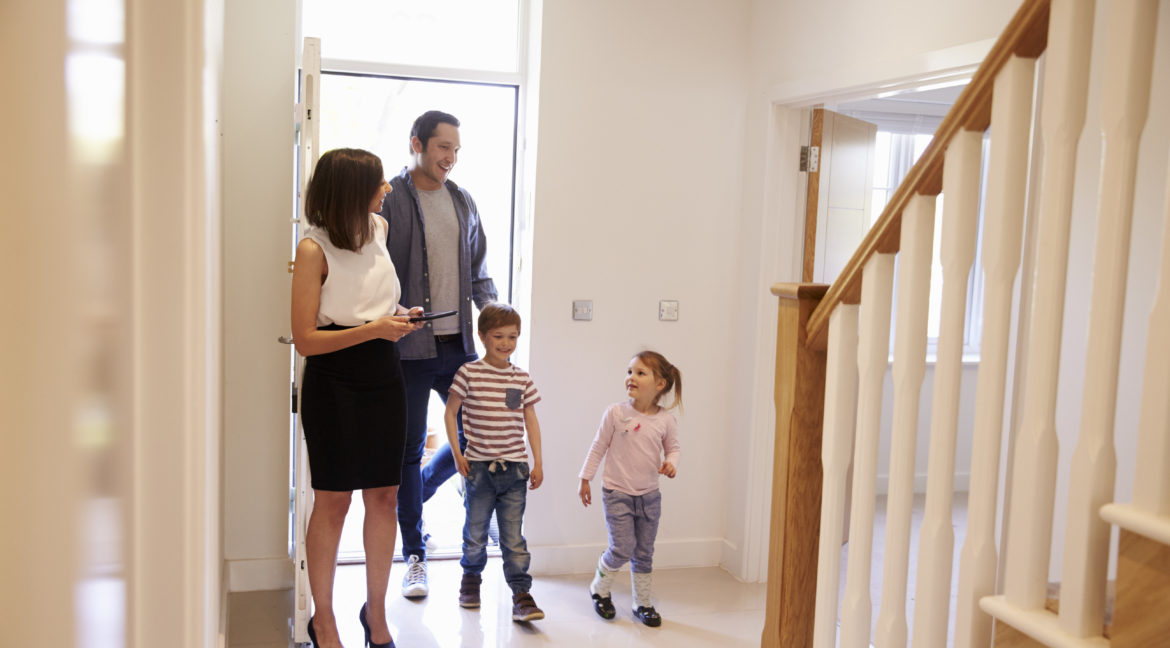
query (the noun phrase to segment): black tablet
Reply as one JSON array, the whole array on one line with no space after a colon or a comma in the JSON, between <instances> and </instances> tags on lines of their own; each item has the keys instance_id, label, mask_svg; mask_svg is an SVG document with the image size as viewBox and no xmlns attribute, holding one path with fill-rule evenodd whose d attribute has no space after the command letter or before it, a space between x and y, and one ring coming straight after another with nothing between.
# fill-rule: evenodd
<instances>
[{"instance_id":1,"label":"black tablet","mask_svg":"<svg viewBox=\"0 0 1170 648\"><path fill-rule=\"evenodd\" d=\"M451 316L457 314L458 310L450 310L448 311L425 313L410 318L409 321L412 322L427 321Z\"/></svg>"}]
</instances>

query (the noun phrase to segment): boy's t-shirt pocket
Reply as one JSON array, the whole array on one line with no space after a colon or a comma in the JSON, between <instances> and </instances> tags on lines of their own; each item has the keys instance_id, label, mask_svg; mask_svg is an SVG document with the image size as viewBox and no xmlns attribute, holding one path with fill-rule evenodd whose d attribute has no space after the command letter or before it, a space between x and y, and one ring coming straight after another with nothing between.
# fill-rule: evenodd
<instances>
[{"instance_id":1,"label":"boy's t-shirt pocket","mask_svg":"<svg viewBox=\"0 0 1170 648\"><path fill-rule=\"evenodd\" d=\"M517 388L505 388L505 403L508 408L513 409L520 409L522 406L523 391Z\"/></svg>"}]
</instances>

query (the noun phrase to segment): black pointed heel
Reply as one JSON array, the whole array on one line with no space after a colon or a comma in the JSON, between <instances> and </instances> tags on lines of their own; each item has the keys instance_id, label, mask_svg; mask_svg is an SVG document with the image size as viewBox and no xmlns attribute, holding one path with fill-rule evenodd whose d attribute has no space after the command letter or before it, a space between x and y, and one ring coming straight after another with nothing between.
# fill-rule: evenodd
<instances>
[{"instance_id":1,"label":"black pointed heel","mask_svg":"<svg viewBox=\"0 0 1170 648\"><path fill-rule=\"evenodd\" d=\"M313 624L313 617L311 617L308 623L307 628L307 633L311 641L314 648L319 648L315 631Z\"/></svg>"},{"instance_id":2,"label":"black pointed heel","mask_svg":"<svg viewBox=\"0 0 1170 648\"><path fill-rule=\"evenodd\" d=\"M363 605L359 612L359 620L363 628L365 641L365 645L369 648L396 648L393 639L386 643L373 643L371 639L371 631L366 618L367 603Z\"/></svg>"}]
</instances>

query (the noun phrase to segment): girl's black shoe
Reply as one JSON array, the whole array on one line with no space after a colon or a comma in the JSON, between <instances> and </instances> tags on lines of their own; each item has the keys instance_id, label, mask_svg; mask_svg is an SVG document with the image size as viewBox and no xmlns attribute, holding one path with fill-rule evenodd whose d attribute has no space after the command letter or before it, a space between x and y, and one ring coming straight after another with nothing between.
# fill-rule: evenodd
<instances>
[{"instance_id":1,"label":"girl's black shoe","mask_svg":"<svg viewBox=\"0 0 1170 648\"><path fill-rule=\"evenodd\" d=\"M609 620L614 619L616 615L616 611L610 596L602 597L598 594L594 593L592 595L594 609L601 618Z\"/></svg>"},{"instance_id":2,"label":"girl's black shoe","mask_svg":"<svg viewBox=\"0 0 1170 648\"><path fill-rule=\"evenodd\" d=\"M363 628L365 637L365 646L372 648L396 648L393 640L386 643L373 643L371 639L371 631L366 619L366 609L368 604L363 604L363 605L359 612L359 620Z\"/></svg>"},{"instance_id":3,"label":"girl's black shoe","mask_svg":"<svg viewBox=\"0 0 1170 648\"><path fill-rule=\"evenodd\" d=\"M314 648L319 648L315 631L313 624L313 617L311 617L308 623L307 628L307 633L311 641Z\"/></svg>"},{"instance_id":4,"label":"girl's black shoe","mask_svg":"<svg viewBox=\"0 0 1170 648\"><path fill-rule=\"evenodd\" d=\"M633 612L634 616L641 620L643 624L652 627L657 627L661 625L662 619L653 606L638 606Z\"/></svg>"}]
</instances>

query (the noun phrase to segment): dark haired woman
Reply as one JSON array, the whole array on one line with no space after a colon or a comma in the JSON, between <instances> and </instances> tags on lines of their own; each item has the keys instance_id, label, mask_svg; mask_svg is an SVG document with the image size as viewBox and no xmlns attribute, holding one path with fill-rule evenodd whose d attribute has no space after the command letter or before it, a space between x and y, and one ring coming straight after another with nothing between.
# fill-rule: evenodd
<instances>
[{"instance_id":1,"label":"dark haired woman","mask_svg":"<svg viewBox=\"0 0 1170 648\"><path fill-rule=\"evenodd\" d=\"M315 607L307 630L315 646L341 646L332 604L334 575L341 533L353 490L361 490L365 509L363 535L366 558L367 601L357 613L370 646L393 646L385 614L385 598L396 538L396 503L405 437L405 395L395 341L422 326L408 322L412 312L398 304L401 290L385 245L387 224L377 213L389 189L379 157L359 149L336 149L321 155L307 189L305 213L310 226L297 246L292 283L291 327L297 351L307 359L302 388L301 416L308 450L314 500L306 537L308 574Z\"/></svg>"}]
</instances>

